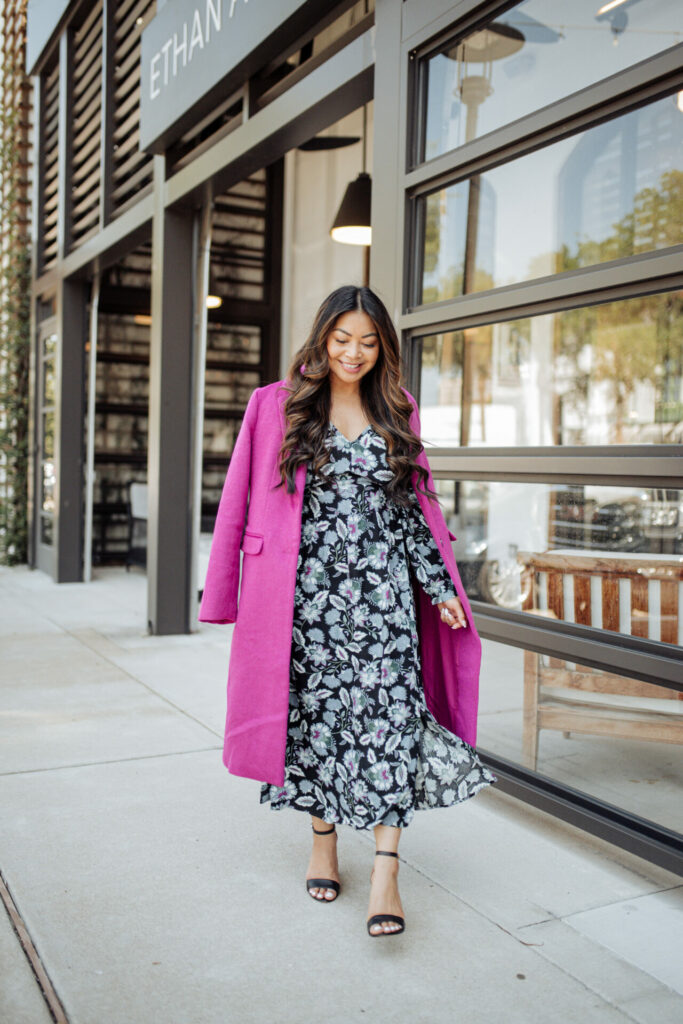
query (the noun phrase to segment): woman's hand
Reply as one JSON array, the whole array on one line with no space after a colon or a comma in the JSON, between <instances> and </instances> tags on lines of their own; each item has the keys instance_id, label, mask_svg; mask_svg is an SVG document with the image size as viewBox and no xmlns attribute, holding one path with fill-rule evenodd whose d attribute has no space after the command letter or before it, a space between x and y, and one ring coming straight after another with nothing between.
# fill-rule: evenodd
<instances>
[{"instance_id":1,"label":"woman's hand","mask_svg":"<svg viewBox=\"0 0 683 1024\"><path fill-rule=\"evenodd\" d=\"M467 620L459 598L455 597L438 603L442 622L454 629L463 628L467 628Z\"/></svg>"}]
</instances>

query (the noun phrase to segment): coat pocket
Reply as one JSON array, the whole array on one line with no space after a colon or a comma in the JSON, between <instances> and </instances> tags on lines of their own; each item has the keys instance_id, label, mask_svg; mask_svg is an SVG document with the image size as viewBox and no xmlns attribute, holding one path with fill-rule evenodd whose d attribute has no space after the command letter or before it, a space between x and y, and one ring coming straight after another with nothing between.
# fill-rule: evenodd
<instances>
[{"instance_id":1,"label":"coat pocket","mask_svg":"<svg viewBox=\"0 0 683 1024\"><path fill-rule=\"evenodd\" d=\"M257 554L261 551L263 543L263 535L251 531L245 530L241 543L241 550L246 553L251 554Z\"/></svg>"}]
</instances>

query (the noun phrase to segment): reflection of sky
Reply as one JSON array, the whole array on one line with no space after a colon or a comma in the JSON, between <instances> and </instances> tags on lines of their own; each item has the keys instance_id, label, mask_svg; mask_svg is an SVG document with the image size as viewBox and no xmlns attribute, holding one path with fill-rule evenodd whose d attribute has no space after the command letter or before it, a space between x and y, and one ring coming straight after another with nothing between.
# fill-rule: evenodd
<instances>
[{"instance_id":1,"label":"reflection of sky","mask_svg":"<svg viewBox=\"0 0 683 1024\"><path fill-rule=\"evenodd\" d=\"M529 37L531 31L523 25L524 18L531 18L562 36L558 41L546 43L527 41L512 56L492 62L491 94L478 108L477 135L482 135L605 77L609 76L683 40L683 4L678 0L644 0L621 7L629 19L615 46L608 22L595 20L595 15L602 3L596 0L528 0L495 20L516 27ZM428 159L447 149L465 142L465 114L453 92L457 84L457 63L445 57L438 56L430 62L429 100L426 155ZM468 72L475 75L482 74L482 64L470 63ZM442 121L448 135L448 144L438 138L441 128Z\"/></svg>"}]
</instances>

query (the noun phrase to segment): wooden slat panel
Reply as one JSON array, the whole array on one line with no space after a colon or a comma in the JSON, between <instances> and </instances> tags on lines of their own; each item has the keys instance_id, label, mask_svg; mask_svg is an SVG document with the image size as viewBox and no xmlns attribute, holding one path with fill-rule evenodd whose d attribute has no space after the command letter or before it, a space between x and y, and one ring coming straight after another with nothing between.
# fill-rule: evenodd
<instances>
[{"instance_id":1,"label":"wooden slat panel","mask_svg":"<svg viewBox=\"0 0 683 1024\"><path fill-rule=\"evenodd\" d=\"M552 552L541 553L524 551L518 551L518 559L525 564L533 567L540 571L578 572L601 576L610 576L617 575L630 577L636 574L640 574L647 579L669 580L673 577L683 581L683 559L671 555L671 561L643 562L642 558L630 557L626 555L610 555L597 551L592 555L559 554Z\"/></svg>"},{"instance_id":2,"label":"wooden slat panel","mask_svg":"<svg viewBox=\"0 0 683 1024\"><path fill-rule=\"evenodd\" d=\"M583 625L591 625L592 621L590 577L586 575L577 575L574 576L574 618L577 623Z\"/></svg>"},{"instance_id":3,"label":"wooden slat panel","mask_svg":"<svg viewBox=\"0 0 683 1024\"><path fill-rule=\"evenodd\" d=\"M678 618L679 614L678 599L678 583L673 581L662 581L660 585L660 589L661 641L667 643L678 644ZM679 695L683 700L683 694Z\"/></svg>"},{"instance_id":4,"label":"wooden slat panel","mask_svg":"<svg viewBox=\"0 0 683 1024\"><path fill-rule=\"evenodd\" d=\"M647 580L641 577L636 577L631 579L631 631L632 635L640 637L648 637L648 585Z\"/></svg>"},{"instance_id":5,"label":"wooden slat panel","mask_svg":"<svg viewBox=\"0 0 683 1024\"><path fill-rule=\"evenodd\" d=\"M619 715L606 711L603 716L596 714L595 710L578 708L571 709L540 706L538 713L539 727L592 735L617 736L630 739L679 744L683 743L683 716L677 715L668 718L664 715L623 712Z\"/></svg>"},{"instance_id":6,"label":"wooden slat panel","mask_svg":"<svg viewBox=\"0 0 683 1024\"><path fill-rule=\"evenodd\" d=\"M580 690L585 692L668 700L677 699L679 691L608 672L587 667L582 670L558 669L551 671L544 669L539 669L539 680L545 693L555 688Z\"/></svg>"},{"instance_id":7,"label":"wooden slat panel","mask_svg":"<svg viewBox=\"0 0 683 1024\"><path fill-rule=\"evenodd\" d=\"M603 628L615 632L619 632L619 596L618 579L606 577L602 579L602 620Z\"/></svg>"},{"instance_id":8,"label":"wooden slat panel","mask_svg":"<svg viewBox=\"0 0 683 1024\"><path fill-rule=\"evenodd\" d=\"M547 578L548 607L555 615L559 619L564 619L564 599L562 575L555 572L549 572Z\"/></svg>"}]
</instances>

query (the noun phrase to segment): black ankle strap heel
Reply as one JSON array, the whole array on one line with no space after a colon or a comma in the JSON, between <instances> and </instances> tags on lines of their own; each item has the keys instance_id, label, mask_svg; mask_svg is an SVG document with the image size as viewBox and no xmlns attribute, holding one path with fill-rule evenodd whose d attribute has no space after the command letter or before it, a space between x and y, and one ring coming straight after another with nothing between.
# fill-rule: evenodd
<instances>
[{"instance_id":1,"label":"black ankle strap heel","mask_svg":"<svg viewBox=\"0 0 683 1024\"><path fill-rule=\"evenodd\" d=\"M367 930L371 937L375 937L399 934L405 930L405 919L399 915L387 914L378 914L370 917L367 921ZM392 931L384 931L383 929L378 932L373 932L370 930L373 925L385 923L384 922L400 923L401 927ZM382 855L395 857L400 860L399 856L397 852L389 851L376 850L374 855Z\"/></svg>"},{"instance_id":2,"label":"black ankle strap heel","mask_svg":"<svg viewBox=\"0 0 683 1024\"><path fill-rule=\"evenodd\" d=\"M331 903L336 899L340 891L340 883L334 880L325 878L314 878L306 880L306 888L313 899L319 902ZM314 888L322 888L334 890L336 895L330 899L326 896L320 897L309 892ZM330 830L319 830L311 823L312 831L319 835L327 835L336 834L336 828L334 824Z\"/></svg>"}]
</instances>

